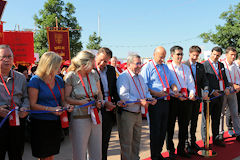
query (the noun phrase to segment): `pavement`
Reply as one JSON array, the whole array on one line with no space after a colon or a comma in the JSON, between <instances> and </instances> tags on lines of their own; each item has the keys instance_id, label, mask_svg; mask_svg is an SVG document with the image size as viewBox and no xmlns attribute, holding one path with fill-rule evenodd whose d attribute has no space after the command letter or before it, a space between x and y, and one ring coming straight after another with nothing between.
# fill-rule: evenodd
<instances>
[{"instance_id":1,"label":"pavement","mask_svg":"<svg viewBox=\"0 0 240 160\"><path fill-rule=\"evenodd\" d=\"M146 119L143 119L142 132L141 141L140 158L143 159L150 157L150 146L149 133L149 129L148 124ZM108 160L120 160L120 146L117 128L118 127L114 126L111 136L108 153ZM72 150L71 143L69 137L67 135L61 145L60 153L54 157L57 160L72 160ZM23 156L23 160L33 160L37 159L32 156L30 144L26 142L25 147L25 151ZM199 115L199 119L198 124L196 135L197 141L201 139L200 129L201 131L201 115ZM176 122L175 128L174 141L175 147L176 147L178 142L177 138L178 134L178 125ZM163 148L163 152L167 151L166 149L166 145L164 144ZM226 131L226 127L225 125L225 129ZM210 135L211 137L211 133L210 131Z\"/></svg>"}]
</instances>

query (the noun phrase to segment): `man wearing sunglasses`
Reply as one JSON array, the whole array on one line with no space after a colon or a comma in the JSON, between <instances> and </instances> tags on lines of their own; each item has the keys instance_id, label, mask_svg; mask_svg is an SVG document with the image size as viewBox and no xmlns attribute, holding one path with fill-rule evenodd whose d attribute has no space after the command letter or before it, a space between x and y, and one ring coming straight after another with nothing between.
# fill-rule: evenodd
<instances>
[{"instance_id":1,"label":"man wearing sunglasses","mask_svg":"<svg viewBox=\"0 0 240 160\"><path fill-rule=\"evenodd\" d=\"M168 66L172 74L175 79L175 84L176 84L181 95L179 98L171 98L170 105L168 124L167 135L167 148L169 151L170 157L171 159L175 159L176 155L174 154L175 150L173 140L174 131L176 119L178 118L179 134L178 133L179 142L177 148L177 155L181 156L182 157L190 158L191 156L190 154L185 151L185 144L188 133L188 126L190 118L192 107L192 105L191 100L195 100L195 87L194 80L191 73L190 69L187 65L183 64L182 65L183 52L183 48L179 46L173 46L170 50L172 59L173 60L172 62L168 64Z\"/></svg>"}]
</instances>

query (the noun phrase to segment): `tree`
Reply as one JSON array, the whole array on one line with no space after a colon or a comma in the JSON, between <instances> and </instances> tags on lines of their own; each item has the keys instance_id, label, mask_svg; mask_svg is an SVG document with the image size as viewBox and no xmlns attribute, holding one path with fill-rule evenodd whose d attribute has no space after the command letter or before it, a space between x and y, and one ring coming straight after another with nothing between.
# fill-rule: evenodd
<instances>
[{"instance_id":1,"label":"tree","mask_svg":"<svg viewBox=\"0 0 240 160\"><path fill-rule=\"evenodd\" d=\"M78 23L76 17L72 15L75 14L75 9L76 9L73 4L69 3L65 4L63 0L47 0L44 5L44 8L39 11L39 17L36 13L34 16L34 19L36 27L37 27L37 31L34 35L34 48L36 53L37 51L41 55L48 50L47 32L46 29L48 27L55 27L56 25L56 16L58 20L58 27L70 28L69 34L70 46L71 57L73 57L78 52L82 49L82 43L80 42L81 32L81 28ZM71 30L71 28L73 29L75 30Z\"/></svg>"},{"instance_id":2,"label":"tree","mask_svg":"<svg viewBox=\"0 0 240 160\"><path fill-rule=\"evenodd\" d=\"M92 36L91 34L89 37L89 42L86 47L88 49L96 49L97 50L101 48L100 44L102 40L101 37L97 37L96 32L94 32Z\"/></svg>"},{"instance_id":3,"label":"tree","mask_svg":"<svg viewBox=\"0 0 240 160\"><path fill-rule=\"evenodd\" d=\"M237 52L240 52L240 9L240 3L233 7L231 6L228 11L222 13L219 18L227 22L223 25L224 26L218 25L216 27L216 33L211 32L205 33L203 33L199 36L204 40L202 41L206 43L209 41L213 42L213 43L218 45L224 49L225 49L230 46L235 47L237 50Z\"/></svg>"}]
</instances>

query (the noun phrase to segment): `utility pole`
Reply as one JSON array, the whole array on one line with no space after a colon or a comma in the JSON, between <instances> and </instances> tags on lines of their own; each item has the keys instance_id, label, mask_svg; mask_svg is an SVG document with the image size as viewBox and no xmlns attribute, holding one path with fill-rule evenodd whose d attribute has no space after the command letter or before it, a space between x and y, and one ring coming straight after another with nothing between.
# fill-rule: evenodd
<instances>
[{"instance_id":1,"label":"utility pole","mask_svg":"<svg viewBox=\"0 0 240 160\"><path fill-rule=\"evenodd\" d=\"M100 37L100 15L98 15L98 37Z\"/></svg>"}]
</instances>

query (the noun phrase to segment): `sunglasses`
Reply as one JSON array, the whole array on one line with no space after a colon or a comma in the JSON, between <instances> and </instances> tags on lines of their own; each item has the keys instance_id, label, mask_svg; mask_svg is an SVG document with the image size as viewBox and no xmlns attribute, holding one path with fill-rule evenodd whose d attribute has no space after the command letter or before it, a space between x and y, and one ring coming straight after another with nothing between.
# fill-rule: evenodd
<instances>
[{"instance_id":1,"label":"sunglasses","mask_svg":"<svg viewBox=\"0 0 240 160\"><path fill-rule=\"evenodd\" d=\"M174 55L180 56L183 56L183 53L178 53Z\"/></svg>"}]
</instances>

